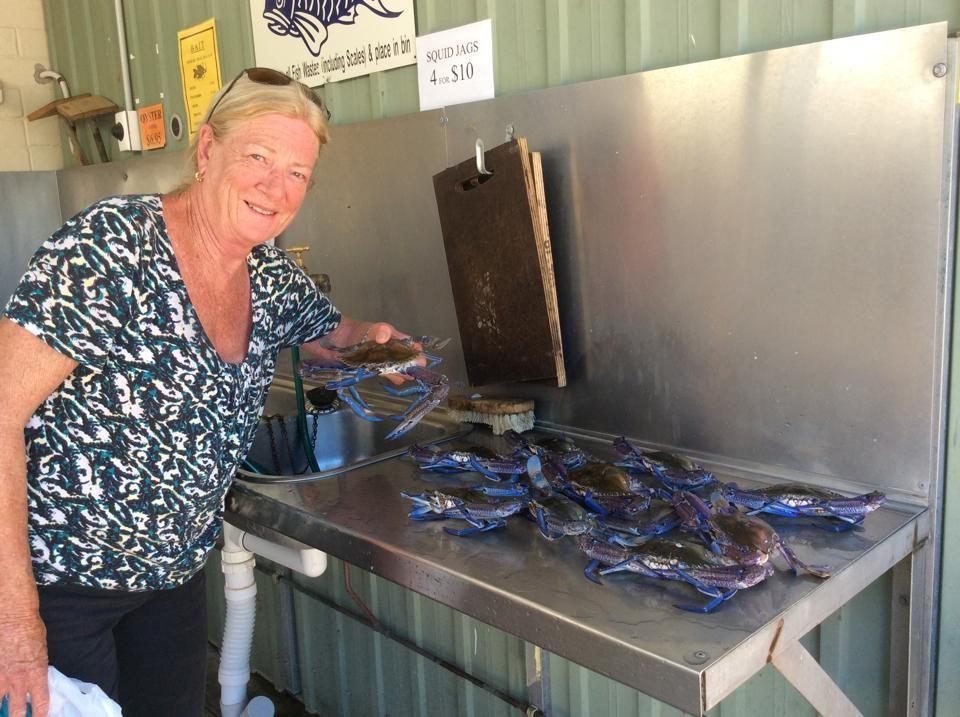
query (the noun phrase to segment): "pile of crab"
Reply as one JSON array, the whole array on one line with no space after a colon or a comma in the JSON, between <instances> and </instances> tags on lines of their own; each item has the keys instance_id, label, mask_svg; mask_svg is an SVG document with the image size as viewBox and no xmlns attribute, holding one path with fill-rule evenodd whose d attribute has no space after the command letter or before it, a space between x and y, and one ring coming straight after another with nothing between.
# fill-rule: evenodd
<instances>
[{"instance_id":1,"label":"pile of crab","mask_svg":"<svg viewBox=\"0 0 960 717\"><path fill-rule=\"evenodd\" d=\"M773 573L772 555L779 552L791 572L829 578L830 568L803 563L761 513L815 523L818 527L838 531L853 529L886 500L883 493L874 492L852 497L795 482L748 489L722 481L690 459L666 452L646 450L626 438L615 438L612 447L619 458L610 462L591 456L566 438L550 437L533 441L508 430L504 435L513 450L506 456L482 447L443 451L433 447L412 446L408 454L425 472L468 476L451 485L402 494L413 502L410 518L417 521L436 520L462 521L466 527L443 527L450 535L467 536L503 528L514 515L534 520L542 537L551 541L570 539L588 560L584 573L589 580L602 585L601 576L625 571L646 578L686 582L711 599L704 605L677 604L680 609L708 613L740 591L759 584Z\"/></svg>"}]
</instances>

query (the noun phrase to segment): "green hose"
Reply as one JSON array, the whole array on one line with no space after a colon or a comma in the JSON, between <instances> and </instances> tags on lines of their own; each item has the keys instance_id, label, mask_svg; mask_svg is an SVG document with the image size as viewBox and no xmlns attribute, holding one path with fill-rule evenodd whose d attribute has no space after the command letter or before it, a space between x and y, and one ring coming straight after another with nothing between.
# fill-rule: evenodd
<instances>
[{"instance_id":1,"label":"green hose","mask_svg":"<svg viewBox=\"0 0 960 717\"><path fill-rule=\"evenodd\" d=\"M317 462L312 443L309 439L303 386L299 371L300 356L299 347L290 348L293 370L293 376L297 409L297 423L298 433L311 471L319 474L320 468Z\"/></svg>"},{"instance_id":2,"label":"green hose","mask_svg":"<svg viewBox=\"0 0 960 717\"><path fill-rule=\"evenodd\" d=\"M270 475L270 473L262 466L247 457L241 463L241 468L253 474L266 475Z\"/></svg>"}]
</instances>

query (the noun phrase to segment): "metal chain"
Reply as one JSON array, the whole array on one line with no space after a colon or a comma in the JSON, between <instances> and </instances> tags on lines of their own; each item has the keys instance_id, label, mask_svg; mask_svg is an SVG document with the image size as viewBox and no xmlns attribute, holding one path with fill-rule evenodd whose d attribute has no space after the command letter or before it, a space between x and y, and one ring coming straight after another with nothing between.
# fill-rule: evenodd
<instances>
[{"instance_id":1,"label":"metal chain","mask_svg":"<svg viewBox=\"0 0 960 717\"><path fill-rule=\"evenodd\" d=\"M280 437L289 460L290 469L292 475L294 470L294 451L290 441L285 419L280 413L261 417L261 423L266 426L275 475L281 475L281 465L274 424L279 426ZM319 416L334 412L340 408L340 399L335 399L328 409L320 409L314 406L307 410L307 417L313 419L309 437L310 444L309 449L315 452L319 429ZM309 460L306 467L297 474L302 474L309 471ZM305 445L304 450L308 449Z\"/></svg>"},{"instance_id":2,"label":"metal chain","mask_svg":"<svg viewBox=\"0 0 960 717\"><path fill-rule=\"evenodd\" d=\"M319 422L318 417L319 413L317 409L313 408L308 414L313 418L313 422L310 439L311 439L310 450L316 451L316 445L318 434Z\"/></svg>"},{"instance_id":3,"label":"metal chain","mask_svg":"<svg viewBox=\"0 0 960 717\"><path fill-rule=\"evenodd\" d=\"M279 425L281 437L285 447L286 447L291 473L294 474L294 458L293 449L290 442L287 429L286 422L282 416L276 416L279 420Z\"/></svg>"},{"instance_id":4,"label":"metal chain","mask_svg":"<svg viewBox=\"0 0 960 717\"><path fill-rule=\"evenodd\" d=\"M266 426L269 439L271 454L273 461L274 474L279 475L281 470L279 458L273 426L273 420L274 416L261 417L261 423Z\"/></svg>"}]
</instances>

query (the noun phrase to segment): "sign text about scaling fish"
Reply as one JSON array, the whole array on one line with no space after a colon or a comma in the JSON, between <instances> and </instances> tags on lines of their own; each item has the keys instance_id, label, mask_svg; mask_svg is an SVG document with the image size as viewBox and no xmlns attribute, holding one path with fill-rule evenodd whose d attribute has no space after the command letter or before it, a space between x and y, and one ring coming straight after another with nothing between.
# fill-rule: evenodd
<instances>
[{"instance_id":1,"label":"sign text about scaling fish","mask_svg":"<svg viewBox=\"0 0 960 717\"><path fill-rule=\"evenodd\" d=\"M365 66L369 63L376 65L411 51L411 39L403 35L389 42L377 43L368 43L366 47L362 46L329 56L322 56L319 61L315 60L306 60L296 65L289 66L286 70L287 74L297 80L308 79L319 75L328 76L338 72L345 73L352 68Z\"/></svg>"}]
</instances>

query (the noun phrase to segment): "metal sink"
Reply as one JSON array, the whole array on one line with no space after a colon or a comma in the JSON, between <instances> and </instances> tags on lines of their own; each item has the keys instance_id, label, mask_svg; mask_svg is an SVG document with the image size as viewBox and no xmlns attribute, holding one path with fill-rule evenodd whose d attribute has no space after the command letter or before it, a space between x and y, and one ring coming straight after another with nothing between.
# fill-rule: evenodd
<instances>
[{"instance_id":1,"label":"metal sink","mask_svg":"<svg viewBox=\"0 0 960 717\"><path fill-rule=\"evenodd\" d=\"M441 409L435 409L404 435L395 440L387 440L386 436L397 424L392 421L372 422L359 418L346 405L332 412L321 414L310 412L308 403L307 430L320 471L311 473L297 428L295 395L292 381L277 378L271 388L248 460L260 470L256 473L242 468L236 473L239 479L259 483L286 483L310 481L339 475L354 469L401 455L413 444L436 444L464 436L472 430L472 426L454 421ZM379 415L390 415L403 411L404 405L377 394L363 396Z\"/></svg>"}]
</instances>

